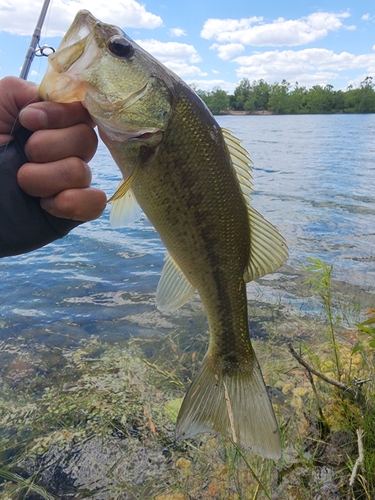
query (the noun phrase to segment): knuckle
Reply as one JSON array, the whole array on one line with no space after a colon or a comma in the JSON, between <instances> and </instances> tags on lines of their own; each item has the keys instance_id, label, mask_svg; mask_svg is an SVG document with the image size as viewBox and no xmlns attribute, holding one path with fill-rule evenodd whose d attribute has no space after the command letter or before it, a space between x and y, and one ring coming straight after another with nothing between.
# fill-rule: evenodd
<instances>
[{"instance_id":1,"label":"knuckle","mask_svg":"<svg viewBox=\"0 0 375 500\"><path fill-rule=\"evenodd\" d=\"M104 193L96 189L71 189L60 193L55 197L54 210L54 215L75 220L82 221L94 220L100 216L104 209L106 204L106 199Z\"/></svg>"},{"instance_id":2,"label":"knuckle","mask_svg":"<svg viewBox=\"0 0 375 500\"><path fill-rule=\"evenodd\" d=\"M45 148L43 138L43 134L36 130L31 136L26 143L24 150L27 158L30 162L38 162L43 161L44 151Z\"/></svg>"},{"instance_id":3,"label":"knuckle","mask_svg":"<svg viewBox=\"0 0 375 500\"><path fill-rule=\"evenodd\" d=\"M77 150L80 152L79 156L86 161L88 161L92 158L95 153L97 146L98 141L96 133L90 125L82 123L74 127L74 135L77 146Z\"/></svg>"},{"instance_id":4,"label":"knuckle","mask_svg":"<svg viewBox=\"0 0 375 500\"><path fill-rule=\"evenodd\" d=\"M61 172L62 177L65 185L72 188L85 187L89 186L91 179L91 171L88 165L81 158L75 157L69 157L63 161Z\"/></svg>"}]
</instances>

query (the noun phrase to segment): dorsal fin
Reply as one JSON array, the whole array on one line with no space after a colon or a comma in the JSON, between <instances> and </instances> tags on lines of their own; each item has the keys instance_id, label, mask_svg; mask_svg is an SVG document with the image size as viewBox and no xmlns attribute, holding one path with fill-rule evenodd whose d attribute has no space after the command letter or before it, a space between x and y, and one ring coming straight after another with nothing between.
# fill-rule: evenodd
<instances>
[{"instance_id":1,"label":"dorsal fin","mask_svg":"<svg viewBox=\"0 0 375 500\"><path fill-rule=\"evenodd\" d=\"M288 251L286 243L284 239L277 230L277 229L252 207L248 206L248 210L250 222L250 258L248 266L244 274L244 280L248 282L259 278L277 270L285 262L288 257Z\"/></svg>"},{"instance_id":2,"label":"dorsal fin","mask_svg":"<svg viewBox=\"0 0 375 500\"><path fill-rule=\"evenodd\" d=\"M245 197L246 204L249 206L251 201L251 194L253 191L253 185L250 165L252 162L248 155L247 151L241 146L240 140L233 136L231 132L226 129L222 129L223 137L230 154L232 164L235 170L243 193Z\"/></svg>"},{"instance_id":3,"label":"dorsal fin","mask_svg":"<svg viewBox=\"0 0 375 500\"><path fill-rule=\"evenodd\" d=\"M223 136L231 157L232 163L237 175L244 198L247 206L250 225L250 257L249 262L244 274L244 280L247 282L261 277L278 269L288 257L288 252L286 243L284 239L273 225L269 222L251 206L251 195L253 187L250 163L252 163L247 152L242 146L240 140L233 136L230 131L226 129L222 129Z\"/></svg>"},{"instance_id":4,"label":"dorsal fin","mask_svg":"<svg viewBox=\"0 0 375 500\"><path fill-rule=\"evenodd\" d=\"M163 268L161 277L157 287L156 296L156 300L158 307L158 309L164 312L177 309L186 303L194 293L195 289L189 282L179 267L168 253L166 255L165 260L165 264Z\"/></svg>"}]
</instances>

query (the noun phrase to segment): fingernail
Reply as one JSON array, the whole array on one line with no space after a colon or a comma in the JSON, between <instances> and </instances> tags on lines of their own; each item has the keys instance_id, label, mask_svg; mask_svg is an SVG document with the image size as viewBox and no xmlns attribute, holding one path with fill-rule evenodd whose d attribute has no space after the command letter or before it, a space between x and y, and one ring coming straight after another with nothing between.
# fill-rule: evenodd
<instances>
[{"instance_id":1,"label":"fingernail","mask_svg":"<svg viewBox=\"0 0 375 500\"><path fill-rule=\"evenodd\" d=\"M52 197L41 198L40 203L41 207L46 211L50 212L53 208L54 204L54 197L50 196Z\"/></svg>"},{"instance_id":2,"label":"fingernail","mask_svg":"<svg viewBox=\"0 0 375 500\"><path fill-rule=\"evenodd\" d=\"M21 110L20 115L20 123L31 130L46 129L48 126L48 122L47 115L45 111L33 105L30 105Z\"/></svg>"}]
</instances>

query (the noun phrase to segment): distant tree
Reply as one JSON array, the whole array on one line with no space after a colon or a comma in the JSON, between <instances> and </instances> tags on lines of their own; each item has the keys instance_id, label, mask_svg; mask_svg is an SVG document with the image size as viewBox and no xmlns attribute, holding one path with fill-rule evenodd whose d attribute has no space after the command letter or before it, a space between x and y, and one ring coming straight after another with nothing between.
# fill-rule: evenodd
<instances>
[{"instance_id":1,"label":"distant tree","mask_svg":"<svg viewBox=\"0 0 375 500\"><path fill-rule=\"evenodd\" d=\"M307 113L306 106L306 98L307 92L306 87L300 87L297 81L294 88L290 93L289 106L289 113L295 114L302 113Z\"/></svg>"},{"instance_id":2,"label":"distant tree","mask_svg":"<svg viewBox=\"0 0 375 500\"><path fill-rule=\"evenodd\" d=\"M214 115L215 114L219 114L223 111L229 109L229 97L227 93L223 90L218 87L214 87L213 91L209 91L197 90L197 93Z\"/></svg>"},{"instance_id":3,"label":"distant tree","mask_svg":"<svg viewBox=\"0 0 375 500\"><path fill-rule=\"evenodd\" d=\"M251 92L245 101L242 108L244 111L251 112L255 111L257 108L256 101L256 97L254 93L252 92Z\"/></svg>"},{"instance_id":4,"label":"distant tree","mask_svg":"<svg viewBox=\"0 0 375 500\"><path fill-rule=\"evenodd\" d=\"M344 105L344 112L347 113L354 113L358 111L356 111L356 107L358 100L358 95L359 89L355 89L351 84L344 93L343 97Z\"/></svg>"},{"instance_id":5,"label":"distant tree","mask_svg":"<svg viewBox=\"0 0 375 500\"><path fill-rule=\"evenodd\" d=\"M254 96L254 105L256 110L268 110L268 103L271 91L271 86L266 82L262 78L258 81L254 81L252 85L252 92Z\"/></svg>"},{"instance_id":6,"label":"distant tree","mask_svg":"<svg viewBox=\"0 0 375 500\"><path fill-rule=\"evenodd\" d=\"M210 91L195 90L215 115L227 109L252 111L261 110L271 110L282 114L313 113L375 113L375 84L371 76L367 76L361 83L358 89L351 85L344 91L340 90L335 91L332 85L316 85L308 90L296 82L294 88L291 88L291 84L285 80L280 83L269 84L262 79L251 83L247 78L241 80L231 96L218 87Z\"/></svg>"},{"instance_id":7,"label":"distant tree","mask_svg":"<svg viewBox=\"0 0 375 500\"><path fill-rule=\"evenodd\" d=\"M263 80L255 81L252 84L247 78L243 78L235 89L233 97L230 101L231 107L236 110L243 110L251 112L257 110L268 110L268 101L271 90L271 86Z\"/></svg>"},{"instance_id":8,"label":"distant tree","mask_svg":"<svg viewBox=\"0 0 375 500\"><path fill-rule=\"evenodd\" d=\"M337 90L339 91L335 91L333 96L334 100L333 101L333 111L336 113L340 113L344 112L344 92L341 90Z\"/></svg>"},{"instance_id":9,"label":"distant tree","mask_svg":"<svg viewBox=\"0 0 375 500\"><path fill-rule=\"evenodd\" d=\"M269 98L268 103L268 109L276 112L281 114L290 113L290 90L291 84L285 80L280 83L276 83L271 86Z\"/></svg>"},{"instance_id":10,"label":"distant tree","mask_svg":"<svg viewBox=\"0 0 375 500\"><path fill-rule=\"evenodd\" d=\"M227 93L223 90L218 87L213 90L213 91L210 97L211 101L210 105L210 109L213 114L220 114L220 112L224 111L229 109L229 97Z\"/></svg>"},{"instance_id":11,"label":"distant tree","mask_svg":"<svg viewBox=\"0 0 375 500\"><path fill-rule=\"evenodd\" d=\"M361 83L359 88L354 88L351 84L343 94L344 112L349 113L375 113L375 85L371 76L367 76Z\"/></svg>"},{"instance_id":12,"label":"distant tree","mask_svg":"<svg viewBox=\"0 0 375 500\"><path fill-rule=\"evenodd\" d=\"M211 104L211 92L209 91L198 89L194 89L195 91L198 95L209 108L210 108Z\"/></svg>"},{"instance_id":13,"label":"distant tree","mask_svg":"<svg viewBox=\"0 0 375 500\"><path fill-rule=\"evenodd\" d=\"M248 101L248 106L250 105L251 99L249 99L251 95L252 88L250 82L247 78L243 78L235 89L234 91L233 98L231 102L233 109L238 110L245 110L245 102Z\"/></svg>"},{"instance_id":14,"label":"distant tree","mask_svg":"<svg viewBox=\"0 0 375 500\"><path fill-rule=\"evenodd\" d=\"M357 112L362 113L375 113L375 93L374 88L373 77L367 76L364 81L362 81L358 90L358 95Z\"/></svg>"},{"instance_id":15,"label":"distant tree","mask_svg":"<svg viewBox=\"0 0 375 500\"><path fill-rule=\"evenodd\" d=\"M334 105L334 94L332 85L321 86L319 85L315 85L307 92L306 97L306 104L307 110L311 113L329 113L333 111Z\"/></svg>"}]
</instances>

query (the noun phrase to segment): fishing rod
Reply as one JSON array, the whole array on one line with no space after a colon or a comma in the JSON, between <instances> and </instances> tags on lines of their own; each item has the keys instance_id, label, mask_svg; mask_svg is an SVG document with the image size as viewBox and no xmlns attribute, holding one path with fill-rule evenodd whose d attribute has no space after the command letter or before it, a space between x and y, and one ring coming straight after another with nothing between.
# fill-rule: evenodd
<instances>
[{"instance_id":1,"label":"fishing rod","mask_svg":"<svg viewBox=\"0 0 375 500\"><path fill-rule=\"evenodd\" d=\"M26 80L33 60L35 55L40 56L47 56L51 53L55 51L52 47L45 45L40 47L39 43L41 34L41 30L47 13L50 2L50 0L44 0L40 15L33 33L30 45L25 57L25 60L20 73L20 78Z\"/></svg>"}]
</instances>

